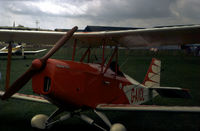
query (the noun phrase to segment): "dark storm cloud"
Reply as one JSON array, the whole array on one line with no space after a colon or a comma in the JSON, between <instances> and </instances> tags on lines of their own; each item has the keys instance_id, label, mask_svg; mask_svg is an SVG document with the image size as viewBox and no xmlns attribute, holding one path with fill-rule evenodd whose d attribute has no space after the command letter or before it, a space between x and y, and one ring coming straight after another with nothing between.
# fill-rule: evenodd
<instances>
[{"instance_id":1,"label":"dark storm cloud","mask_svg":"<svg viewBox=\"0 0 200 131\"><path fill-rule=\"evenodd\" d=\"M79 24L83 26L90 24L97 25L105 25L128 26L132 26L136 25L143 26L152 26L160 24L166 25L173 24L183 24L198 23L200 16L200 9L199 11L200 1L198 0L66 0L25 0L8 0L6 1L0 1L0 13L4 13L7 17L11 17L14 19L27 19L23 22L29 21L37 19L41 21L41 25L44 21L46 26L52 22L58 23L63 26L65 25L63 21L67 21L69 25L72 23ZM54 22L56 21L62 21L60 22Z\"/></svg>"},{"instance_id":2,"label":"dark storm cloud","mask_svg":"<svg viewBox=\"0 0 200 131\"><path fill-rule=\"evenodd\" d=\"M18 1L15 1L5 6L5 9L9 12L14 13L12 14L24 15L41 16L47 16L64 17L76 17L77 14L78 16L80 12L81 15L81 9L78 9L76 6L68 4L63 3L56 3L56 1L49 2L47 1L38 1L34 0L36 1L26 1L22 2Z\"/></svg>"},{"instance_id":3,"label":"dark storm cloud","mask_svg":"<svg viewBox=\"0 0 200 131\"><path fill-rule=\"evenodd\" d=\"M99 2L97 2L97 4L90 7L88 9L85 15L86 18L97 22L99 23L101 20L101 22L110 23L118 21L121 21L129 19L144 19L142 20L151 19L156 19L160 18L173 17L174 15L169 7L175 2L171 0L104 0Z\"/></svg>"},{"instance_id":4,"label":"dark storm cloud","mask_svg":"<svg viewBox=\"0 0 200 131\"><path fill-rule=\"evenodd\" d=\"M96 9L91 7L88 12L96 12L97 14L97 16L106 16L110 17L110 16L126 18L148 18L163 17L167 17L171 15L171 13L169 7L172 1L168 0L131 0L127 1L123 0L109 1L109 0L107 1L102 1L100 8L97 11Z\"/></svg>"},{"instance_id":5,"label":"dark storm cloud","mask_svg":"<svg viewBox=\"0 0 200 131\"><path fill-rule=\"evenodd\" d=\"M57 14L52 11L50 12L44 10L43 11L41 6L36 6L43 3L42 2L42 1L37 0L27 1L19 1L15 0L11 3L8 1L6 5L5 4L6 9L12 12L13 13L33 15L51 15L76 17L80 15L84 15L88 17L90 16L110 18L110 17L121 18L152 18L163 17L167 17L171 15L171 12L169 7L172 2L171 0L128 0L100 0L102 1L95 0L97 1L87 0L85 1L81 0L69 1L67 2L63 0L54 1L56 0L50 1L56 6L57 4L57 9L56 7L54 11L56 12L59 8L59 7L64 9L65 8L66 10ZM71 14L67 11L68 6L73 6L78 11L77 15ZM84 7L84 5L86 9L81 14L80 12ZM44 6L48 6L46 5L44 4Z\"/></svg>"},{"instance_id":6,"label":"dark storm cloud","mask_svg":"<svg viewBox=\"0 0 200 131\"><path fill-rule=\"evenodd\" d=\"M200 8L200 1L198 0L180 0L175 2L177 3L173 6L175 6L174 9L174 11L175 9L177 13L178 11L178 15L184 17L186 17L192 19L200 19L200 11L199 6Z\"/></svg>"},{"instance_id":7,"label":"dark storm cloud","mask_svg":"<svg viewBox=\"0 0 200 131\"><path fill-rule=\"evenodd\" d=\"M29 5L25 4L27 1L24 1L25 3L22 3L18 1L15 1L5 6L5 9L9 12L13 13L13 14L28 15L41 15L41 11L37 8L33 7Z\"/></svg>"}]
</instances>

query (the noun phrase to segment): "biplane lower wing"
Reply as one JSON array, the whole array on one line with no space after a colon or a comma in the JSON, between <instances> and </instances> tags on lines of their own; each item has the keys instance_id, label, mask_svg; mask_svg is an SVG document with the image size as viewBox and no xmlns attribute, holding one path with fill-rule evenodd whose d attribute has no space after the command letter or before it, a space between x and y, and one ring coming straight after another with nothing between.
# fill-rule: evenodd
<instances>
[{"instance_id":1,"label":"biplane lower wing","mask_svg":"<svg viewBox=\"0 0 200 131\"><path fill-rule=\"evenodd\" d=\"M191 113L200 113L200 107L194 106L165 106L149 105L135 105L119 104L101 104L97 106L96 109L100 111L126 111L143 112L174 112Z\"/></svg>"},{"instance_id":2,"label":"biplane lower wing","mask_svg":"<svg viewBox=\"0 0 200 131\"><path fill-rule=\"evenodd\" d=\"M33 95L28 95L19 93L15 93L11 98L16 99L28 101L37 102L42 103L46 103L50 104L51 103L42 97ZM2 95L6 92L3 91L0 91L0 96L4 96Z\"/></svg>"}]
</instances>

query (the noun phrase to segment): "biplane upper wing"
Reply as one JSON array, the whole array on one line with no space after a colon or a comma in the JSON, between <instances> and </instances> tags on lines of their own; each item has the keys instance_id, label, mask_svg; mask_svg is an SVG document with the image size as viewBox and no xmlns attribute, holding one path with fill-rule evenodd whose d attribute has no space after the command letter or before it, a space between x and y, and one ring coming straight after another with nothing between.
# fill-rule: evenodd
<instances>
[{"instance_id":1,"label":"biplane upper wing","mask_svg":"<svg viewBox=\"0 0 200 131\"><path fill-rule=\"evenodd\" d=\"M117 45L123 47L127 47L129 48L139 46L150 46L171 45L175 45L190 44L199 43L200 41L200 25L194 25L193 26L189 26L167 27L162 28L140 29L134 30L116 31L112 31L90 32L76 32L73 36L69 42L71 42L76 39L78 45L87 47L100 46L104 43L106 45ZM8 42L13 41L17 42L21 42L37 44L54 44L60 38L65 34L65 32L45 31L33 31L11 30L0 30L0 41Z\"/></svg>"},{"instance_id":2,"label":"biplane upper wing","mask_svg":"<svg viewBox=\"0 0 200 131\"><path fill-rule=\"evenodd\" d=\"M16 99L28 101L37 102L42 103L46 103L50 104L51 103L42 97L33 95L22 94L20 93L16 93L10 98ZM5 92L4 91L0 91L0 96L2 96Z\"/></svg>"},{"instance_id":3,"label":"biplane upper wing","mask_svg":"<svg viewBox=\"0 0 200 131\"><path fill-rule=\"evenodd\" d=\"M194 106L165 106L149 105L128 105L120 104L122 105L116 104L101 104L97 106L96 109L102 111L126 111L143 112L181 112L188 113L186 112L191 113L200 113L200 107Z\"/></svg>"}]
</instances>

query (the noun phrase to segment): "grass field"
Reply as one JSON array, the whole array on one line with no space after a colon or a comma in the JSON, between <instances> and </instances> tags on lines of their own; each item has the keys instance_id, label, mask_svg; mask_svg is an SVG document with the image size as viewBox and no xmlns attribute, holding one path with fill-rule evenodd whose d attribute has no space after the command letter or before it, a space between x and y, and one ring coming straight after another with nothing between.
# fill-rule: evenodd
<instances>
[{"instance_id":1,"label":"grass field","mask_svg":"<svg viewBox=\"0 0 200 131\"><path fill-rule=\"evenodd\" d=\"M188 100L184 99L173 99L157 97L153 100L153 103L159 105L179 105L196 106L200 106L200 57L196 57L191 55L187 55L181 51L162 51L155 54L151 52L139 50L134 50L130 51L124 50L119 50L119 65L121 65L121 70L123 71L138 81L142 82L146 73L152 57L156 57L162 61L161 86L170 86L186 88L190 89L193 98ZM145 113L123 112L105 112L110 119L112 123L121 122L126 126L128 130L132 131L149 130L159 130L166 131L177 130L175 131L183 130L187 130L200 131L200 114L172 113ZM35 103L10 99L9 101L0 101L0 131L34 131L35 129L31 128L30 121L33 116L37 114L45 114L50 115L56 108L55 106L51 105ZM13 56L12 60L11 75L11 83L27 69L31 65L31 61L36 58L40 57L44 54L40 54L35 56L29 56L25 60L18 56ZM85 123L76 118L73 118L68 120L54 125L50 131L57 130L97 130L96 128ZM0 88L3 89L5 85L5 77L6 65L7 57L0 57L0 70L2 73L2 78L0 81ZM63 48L56 53L53 58L63 59L67 59L71 58L71 49ZM28 94L32 94L31 85L31 80L20 92ZM86 112L86 114L90 116L96 120L101 123L99 119L96 115L91 112ZM77 50L77 55L76 60L80 59L80 54L82 54L84 50ZM105 53L110 54L109 49ZM96 54L101 54L98 50Z\"/></svg>"}]
</instances>

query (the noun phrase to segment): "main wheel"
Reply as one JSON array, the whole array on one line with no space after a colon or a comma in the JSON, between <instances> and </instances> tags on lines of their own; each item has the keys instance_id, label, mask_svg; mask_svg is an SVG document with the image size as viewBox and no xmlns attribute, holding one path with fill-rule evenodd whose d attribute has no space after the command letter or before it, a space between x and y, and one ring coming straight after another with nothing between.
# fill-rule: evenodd
<instances>
[{"instance_id":1,"label":"main wheel","mask_svg":"<svg viewBox=\"0 0 200 131\"><path fill-rule=\"evenodd\" d=\"M47 119L48 121L48 116L43 114L39 114L35 116L31 119L31 126L38 129L46 129L47 128L46 123Z\"/></svg>"},{"instance_id":2,"label":"main wheel","mask_svg":"<svg viewBox=\"0 0 200 131\"><path fill-rule=\"evenodd\" d=\"M113 124L110 129L110 131L126 131L126 130L125 126L119 123L115 123L117 124Z\"/></svg>"}]
</instances>

